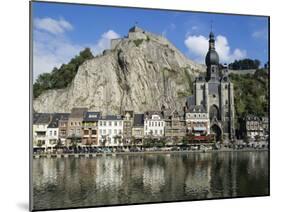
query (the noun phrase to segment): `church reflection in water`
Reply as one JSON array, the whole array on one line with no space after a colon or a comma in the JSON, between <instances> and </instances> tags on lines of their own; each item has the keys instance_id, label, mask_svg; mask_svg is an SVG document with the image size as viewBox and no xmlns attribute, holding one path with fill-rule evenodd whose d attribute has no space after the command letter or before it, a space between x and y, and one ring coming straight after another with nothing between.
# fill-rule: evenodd
<instances>
[{"instance_id":1,"label":"church reflection in water","mask_svg":"<svg viewBox=\"0 0 281 212\"><path fill-rule=\"evenodd\" d=\"M227 152L229 153L169 154L158 154L120 155L113 157L79 158L41 159L33 159L33 167L34 205L36 209L56 208L122 204L185 200L232 197L258 195L268 195L268 152Z\"/></svg>"}]
</instances>

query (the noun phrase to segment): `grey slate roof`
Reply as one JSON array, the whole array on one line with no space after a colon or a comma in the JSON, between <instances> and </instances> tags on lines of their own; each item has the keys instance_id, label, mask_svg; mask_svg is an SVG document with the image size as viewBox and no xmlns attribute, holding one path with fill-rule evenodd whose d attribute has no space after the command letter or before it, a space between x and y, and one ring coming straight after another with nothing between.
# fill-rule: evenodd
<instances>
[{"instance_id":1,"label":"grey slate roof","mask_svg":"<svg viewBox=\"0 0 281 212\"><path fill-rule=\"evenodd\" d=\"M100 120L121 120L124 118L120 115L104 115L106 116L102 116L101 115Z\"/></svg>"},{"instance_id":2,"label":"grey slate roof","mask_svg":"<svg viewBox=\"0 0 281 212\"><path fill-rule=\"evenodd\" d=\"M99 112L88 112L84 113L84 116L83 121L88 122L98 121L100 119L101 115L101 113Z\"/></svg>"},{"instance_id":3,"label":"grey slate roof","mask_svg":"<svg viewBox=\"0 0 281 212\"><path fill-rule=\"evenodd\" d=\"M39 113L41 114L34 115L33 124L49 124L51 120L51 114L49 113Z\"/></svg>"},{"instance_id":4,"label":"grey slate roof","mask_svg":"<svg viewBox=\"0 0 281 212\"><path fill-rule=\"evenodd\" d=\"M144 114L136 114L134 115L133 126L136 127L143 127L144 125Z\"/></svg>"},{"instance_id":5,"label":"grey slate roof","mask_svg":"<svg viewBox=\"0 0 281 212\"><path fill-rule=\"evenodd\" d=\"M82 108L73 108L71 111L69 118L82 118L84 117L84 113L88 111L88 108L84 107L80 107Z\"/></svg>"},{"instance_id":6,"label":"grey slate roof","mask_svg":"<svg viewBox=\"0 0 281 212\"><path fill-rule=\"evenodd\" d=\"M33 124L35 124L39 118L42 113L33 113Z\"/></svg>"},{"instance_id":7,"label":"grey slate roof","mask_svg":"<svg viewBox=\"0 0 281 212\"><path fill-rule=\"evenodd\" d=\"M52 119L48 126L48 128L58 128L58 124L59 120L68 119L69 115L69 113L54 113L56 114L52 114Z\"/></svg>"},{"instance_id":8,"label":"grey slate roof","mask_svg":"<svg viewBox=\"0 0 281 212\"><path fill-rule=\"evenodd\" d=\"M245 118L246 121L260 121L260 118L252 114L248 114Z\"/></svg>"},{"instance_id":9,"label":"grey slate roof","mask_svg":"<svg viewBox=\"0 0 281 212\"><path fill-rule=\"evenodd\" d=\"M146 117L151 118L152 118L152 115L158 115L162 118L164 118L162 111L147 111L144 115L145 119Z\"/></svg>"}]
</instances>

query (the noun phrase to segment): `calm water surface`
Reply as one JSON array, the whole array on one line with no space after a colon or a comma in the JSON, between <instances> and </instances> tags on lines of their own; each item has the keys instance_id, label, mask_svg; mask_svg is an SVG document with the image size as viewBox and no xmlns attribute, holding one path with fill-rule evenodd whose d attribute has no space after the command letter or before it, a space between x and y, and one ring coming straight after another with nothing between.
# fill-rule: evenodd
<instances>
[{"instance_id":1,"label":"calm water surface","mask_svg":"<svg viewBox=\"0 0 281 212\"><path fill-rule=\"evenodd\" d=\"M219 153L195 153L155 154L122 155L91 158L67 158L49 159L45 158L37 159L33 159L33 177L34 199L34 209L42 209L76 207L95 206L118 204L139 203L182 200L187 200L258 195L269 195L268 180L268 152L221 152Z\"/></svg>"}]
</instances>

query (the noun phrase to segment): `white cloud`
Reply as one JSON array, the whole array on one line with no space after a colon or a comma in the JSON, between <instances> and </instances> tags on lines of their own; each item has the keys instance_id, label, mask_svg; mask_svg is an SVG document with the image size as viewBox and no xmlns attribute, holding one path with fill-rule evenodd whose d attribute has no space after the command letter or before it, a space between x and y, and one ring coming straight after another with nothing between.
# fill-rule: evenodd
<instances>
[{"instance_id":1,"label":"white cloud","mask_svg":"<svg viewBox=\"0 0 281 212\"><path fill-rule=\"evenodd\" d=\"M184 42L186 46L190 51L192 53L196 55L202 55L206 54L206 50L208 49L208 41L204 36L200 35L198 36L188 36Z\"/></svg>"},{"instance_id":2,"label":"white cloud","mask_svg":"<svg viewBox=\"0 0 281 212\"><path fill-rule=\"evenodd\" d=\"M73 29L72 25L68 22L63 19L56 20L52 19L51 24L45 24L50 22L48 18L41 19L35 18L37 24L34 25L33 54L33 75L34 82L41 73L51 72L54 67L60 67L64 63L66 63L77 54L86 47L90 47L93 53L93 54L97 54L110 47L110 39L121 37L117 33L112 30L109 30L101 35L100 39L95 43L82 44L80 43L75 43L68 38L66 31Z\"/></svg>"},{"instance_id":3,"label":"white cloud","mask_svg":"<svg viewBox=\"0 0 281 212\"><path fill-rule=\"evenodd\" d=\"M102 52L103 50L111 48L110 47L110 40L113 39L119 38L120 36L119 34L112 30L109 30L103 34L102 35L100 39L99 39L97 43L91 46L92 51L94 54L98 54Z\"/></svg>"},{"instance_id":4,"label":"white cloud","mask_svg":"<svg viewBox=\"0 0 281 212\"><path fill-rule=\"evenodd\" d=\"M252 37L256 39L266 39L267 41L268 37L268 31L265 27L264 29L260 29L255 31L252 33Z\"/></svg>"},{"instance_id":5,"label":"white cloud","mask_svg":"<svg viewBox=\"0 0 281 212\"><path fill-rule=\"evenodd\" d=\"M204 59L206 54L208 50L208 38L202 35L193 35L191 36L187 36L184 42L185 46L188 48L188 52L197 62L204 63ZM216 38L216 51L218 52L221 64L222 63L228 63L233 62L236 58L236 60L241 59L246 57L246 51L237 48L232 51L229 45L228 41L226 37L219 34Z\"/></svg>"},{"instance_id":6,"label":"white cloud","mask_svg":"<svg viewBox=\"0 0 281 212\"><path fill-rule=\"evenodd\" d=\"M35 81L39 74L47 72L51 72L54 67L58 67L64 63L67 63L71 58L79 53L82 49L86 47L81 45L72 43L64 36L59 36L40 31L37 31L35 28L34 34L33 61L34 79Z\"/></svg>"},{"instance_id":7,"label":"white cloud","mask_svg":"<svg viewBox=\"0 0 281 212\"><path fill-rule=\"evenodd\" d=\"M62 18L61 18L58 20L56 20L48 17L46 18L41 18L43 19L37 18L35 18L34 21L34 27L37 29L46 31L53 34L60 34L73 29L73 27L70 23L66 21Z\"/></svg>"}]
</instances>

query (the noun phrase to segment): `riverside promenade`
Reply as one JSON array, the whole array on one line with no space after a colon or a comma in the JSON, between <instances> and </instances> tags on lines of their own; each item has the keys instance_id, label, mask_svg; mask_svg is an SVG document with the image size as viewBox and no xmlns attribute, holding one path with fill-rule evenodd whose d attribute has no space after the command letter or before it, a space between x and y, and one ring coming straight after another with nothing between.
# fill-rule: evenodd
<instances>
[{"instance_id":1,"label":"riverside promenade","mask_svg":"<svg viewBox=\"0 0 281 212\"><path fill-rule=\"evenodd\" d=\"M269 151L269 149L267 148L261 148L257 149L253 148L235 149L227 148L221 148L223 149L219 149L215 150L214 149L206 150L189 150L169 151L150 151L130 152L119 152L99 153L47 153L33 154L33 158L39 159L40 158L67 158L71 157L78 158L93 158L97 157L114 156L112 157L119 155L129 155L150 154L176 154L180 153L184 154L205 153L226 152L246 152L265 151Z\"/></svg>"}]
</instances>

